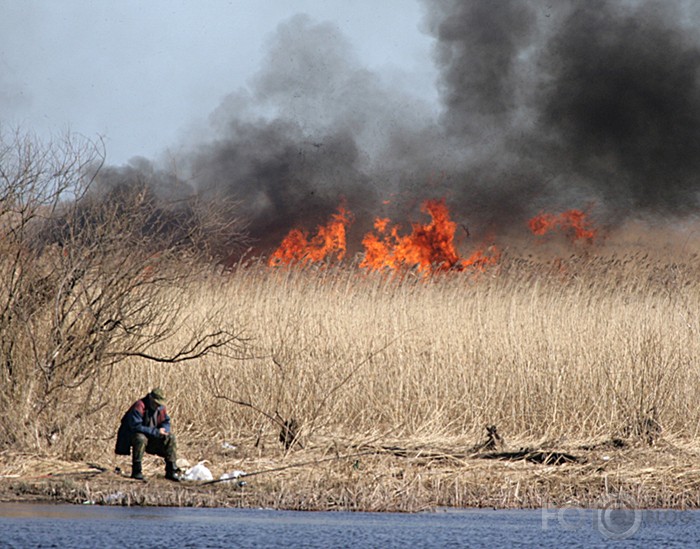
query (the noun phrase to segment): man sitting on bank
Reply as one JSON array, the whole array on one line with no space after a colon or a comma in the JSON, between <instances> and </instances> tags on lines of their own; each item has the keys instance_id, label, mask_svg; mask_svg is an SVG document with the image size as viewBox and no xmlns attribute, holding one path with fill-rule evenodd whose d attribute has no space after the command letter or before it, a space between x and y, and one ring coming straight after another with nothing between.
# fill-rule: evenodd
<instances>
[{"instance_id":1,"label":"man sitting on bank","mask_svg":"<svg viewBox=\"0 0 700 549\"><path fill-rule=\"evenodd\" d=\"M179 470L176 464L176 436L170 432L170 420L164 404L166 400L162 389L154 388L150 393L132 405L122 418L116 441L115 453L119 455L132 455L132 469L131 478L143 480L142 461L144 453L154 454L165 458L165 478L174 481L179 481Z\"/></svg>"}]
</instances>

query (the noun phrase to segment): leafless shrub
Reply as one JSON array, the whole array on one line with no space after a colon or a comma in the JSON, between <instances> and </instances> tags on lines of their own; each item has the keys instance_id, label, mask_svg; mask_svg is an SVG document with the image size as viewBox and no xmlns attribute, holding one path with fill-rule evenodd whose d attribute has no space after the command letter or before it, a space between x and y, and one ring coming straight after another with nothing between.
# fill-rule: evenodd
<instances>
[{"instance_id":1,"label":"leafless shrub","mask_svg":"<svg viewBox=\"0 0 700 549\"><path fill-rule=\"evenodd\" d=\"M104 389L116 365L131 356L165 364L192 360L213 352L230 353L243 343L239 335L231 326L201 318L193 325L182 312L181 292L191 281L205 276L209 266L202 253L206 248L193 208L185 212L162 206L145 186L128 186L98 197L92 190L105 156L101 144L69 137L47 144L17 131L12 135L0 135L0 411L7 418L0 427L0 445L39 446L53 441L78 420L84 420L104 404ZM162 354L156 347L178 332L178 344Z\"/></svg>"}]
</instances>

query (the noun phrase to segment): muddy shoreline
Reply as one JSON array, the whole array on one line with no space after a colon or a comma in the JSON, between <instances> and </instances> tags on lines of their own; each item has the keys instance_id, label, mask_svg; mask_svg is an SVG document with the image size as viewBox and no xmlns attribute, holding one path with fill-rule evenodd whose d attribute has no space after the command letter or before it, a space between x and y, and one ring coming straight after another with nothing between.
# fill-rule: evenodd
<instances>
[{"instance_id":1,"label":"muddy shoreline","mask_svg":"<svg viewBox=\"0 0 700 549\"><path fill-rule=\"evenodd\" d=\"M700 469L696 466L700 452L693 444L663 441L651 447L641 444L620 444L610 441L556 448L462 454L433 448L407 448L396 446L332 453L330 448L305 449L282 456L221 459L207 464L216 480L225 472L236 470L246 471L249 475L233 481L207 483L192 481L174 483L164 479L161 461L150 457L145 465L146 482L128 479L128 464L121 462L60 461L45 457L4 454L0 457L0 502L45 502L108 505L260 508L319 511L419 512L444 507L509 509L571 506L604 507L620 502L640 508L700 509ZM539 459L562 455L576 457L575 461Z\"/></svg>"}]
</instances>

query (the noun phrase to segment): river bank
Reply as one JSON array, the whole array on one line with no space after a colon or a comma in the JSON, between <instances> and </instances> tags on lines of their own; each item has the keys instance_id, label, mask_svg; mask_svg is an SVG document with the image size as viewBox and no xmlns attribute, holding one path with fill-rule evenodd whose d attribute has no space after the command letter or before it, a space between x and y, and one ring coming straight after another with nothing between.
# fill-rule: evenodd
<instances>
[{"instance_id":1,"label":"river bank","mask_svg":"<svg viewBox=\"0 0 700 549\"><path fill-rule=\"evenodd\" d=\"M262 508L317 511L330 510L413 512L443 507L534 508L571 506L580 507L603 507L618 504L643 508L700 509L700 470L697 466L700 448L688 441L661 439L652 446L618 439L556 446L524 446L463 452L458 449L399 444L340 448L332 446L300 449L283 455L241 457L223 447L205 463L216 481L223 474L241 470L247 474L236 481L207 483L191 481L175 483L164 480L161 459L149 456L145 464L146 482L131 480L128 460L115 458L98 461L65 461L45 456L6 453L0 454L0 502L26 501L118 505Z\"/></svg>"}]
</instances>

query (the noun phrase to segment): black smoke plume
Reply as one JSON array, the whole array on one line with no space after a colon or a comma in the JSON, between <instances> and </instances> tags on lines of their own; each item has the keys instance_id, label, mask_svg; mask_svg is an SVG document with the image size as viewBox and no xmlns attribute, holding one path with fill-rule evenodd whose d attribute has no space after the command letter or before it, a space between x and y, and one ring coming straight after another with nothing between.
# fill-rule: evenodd
<instances>
[{"instance_id":1,"label":"black smoke plume","mask_svg":"<svg viewBox=\"0 0 700 549\"><path fill-rule=\"evenodd\" d=\"M419 219L419 206L425 199L445 197L456 221L470 226L472 236L524 230L525 219L543 210L586 208L604 224L649 215L672 217L693 213L698 205L700 158L700 36L697 32L698 12L690 1L616 0L425 0L424 31L433 37L441 109L417 99L386 76L363 69L344 36L330 23L315 23L302 14L282 24L268 43L266 62L248 88L233 92L211 116L209 136L190 147L184 163L186 187L201 195L234 199L262 253L271 250L290 228L322 224L343 200L356 219L350 236L356 246L376 215L402 222ZM134 177L138 164L109 171L109 179Z\"/></svg>"},{"instance_id":2,"label":"black smoke plume","mask_svg":"<svg viewBox=\"0 0 700 549\"><path fill-rule=\"evenodd\" d=\"M682 215L696 209L700 160L700 49L696 24L698 20L687 2L594 0L584 2L501 0L497 2L479 1L437 0L427 2L429 31L436 39L436 57L441 73L439 85L445 109L441 120L447 136L463 146L469 158L457 192L466 208L471 201L496 214L489 217L497 224L506 212L518 218L534 205L541 208L577 206L588 200L610 219L647 214Z\"/></svg>"},{"instance_id":3,"label":"black smoke plume","mask_svg":"<svg viewBox=\"0 0 700 549\"><path fill-rule=\"evenodd\" d=\"M422 155L426 155L420 142L430 129L429 108L396 88L388 81L361 66L347 41L332 24L312 22L307 16L297 16L280 26L270 43L265 64L248 90L232 93L211 116L217 138L198 146L190 159L190 167L197 189L201 192L233 196L242 203L250 219L250 231L262 249L276 245L292 227L312 228L324 223L343 201L355 217L353 234L369 229L380 204L395 195L399 184L406 178L415 181L425 178Z\"/></svg>"}]
</instances>

